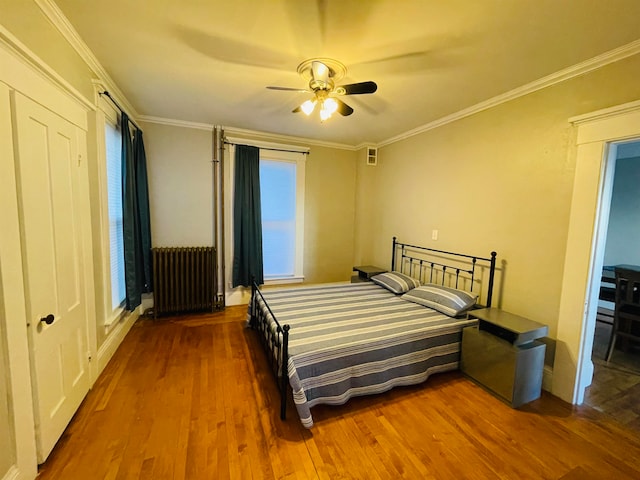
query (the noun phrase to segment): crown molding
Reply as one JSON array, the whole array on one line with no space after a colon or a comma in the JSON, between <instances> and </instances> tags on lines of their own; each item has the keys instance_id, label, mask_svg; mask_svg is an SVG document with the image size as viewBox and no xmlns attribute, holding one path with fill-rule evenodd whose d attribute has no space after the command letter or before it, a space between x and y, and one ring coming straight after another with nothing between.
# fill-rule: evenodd
<instances>
[{"instance_id":1,"label":"crown molding","mask_svg":"<svg viewBox=\"0 0 640 480\"><path fill-rule=\"evenodd\" d=\"M238 137L227 136L225 132L225 142L229 142L232 144L243 144L255 146L259 148L272 149L285 149L290 151L294 153L309 153L310 148L306 146L294 145L270 142L259 140L252 139L250 140Z\"/></svg>"},{"instance_id":2,"label":"crown molding","mask_svg":"<svg viewBox=\"0 0 640 480\"><path fill-rule=\"evenodd\" d=\"M301 143L308 145L312 145L354 151L363 147L356 147L344 144L320 141L312 139L258 131L228 126L222 126L226 133L230 133L238 135L248 135L257 139L266 140L271 140ZM214 125L205 123L194 122L168 118L142 115L137 118L142 122L151 123L177 127L213 131ZM370 143L365 145L371 145Z\"/></svg>"},{"instance_id":3,"label":"crown molding","mask_svg":"<svg viewBox=\"0 0 640 480\"><path fill-rule=\"evenodd\" d=\"M378 144L375 143L377 142L361 142L353 147L354 152L355 151L358 151L366 148L375 147L377 148Z\"/></svg>"},{"instance_id":4,"label":"crown molding","mask_svg":"<svg viewBox=\"0 0 640 480\"><path fill-rule=\"evenodd\" d=\"M527 84L464 109L385 140L376 145L380 147L394 143L453 122L526 95L598 69L610 64L640 53L640 39L580 63L559 71Z\"/></svg>"},{"instance_id":5,"label":"crown molding","mask_svg":"<svg viewBox=\"0 0 640 480\"><path fill-rule=\"evenodd\" d=\"M131 118L135 120L139 116L132 104L131 104L117 85L101 64L57 5L53 0L34 0L43 13L73 48L92 71L97 74L102 83L112 96L124 107Z\"/></svg>"},{"instance_id":6,"label":"crown molding","mask_svg":"<svg viewBox=\"0 0 640 480\"><path fill-rule=\"evenodd\" d=\"M200 130L213 131L215 125L210 124L187 121L154 116L141 115L137 118L142 122L151 123L184 128L198 129Z\"/></svg>"},{"instance_id":7,"label":"crown molding","mask_svg":"<svg viewBox=\"0 0 640 480\"><path fill-rule=\"evenodd\" d=\"M351 151L355 151L358 149L351 145L344 144L333 142L320 141L320 140L272 133L255 131L251 130L227 126L221 126L225 130L225 134L229 132L240 135L248 135L267 140L275 140L285 142L303 143L307 145L311 145L346 150Z\"/></svg>"}]
</instances>

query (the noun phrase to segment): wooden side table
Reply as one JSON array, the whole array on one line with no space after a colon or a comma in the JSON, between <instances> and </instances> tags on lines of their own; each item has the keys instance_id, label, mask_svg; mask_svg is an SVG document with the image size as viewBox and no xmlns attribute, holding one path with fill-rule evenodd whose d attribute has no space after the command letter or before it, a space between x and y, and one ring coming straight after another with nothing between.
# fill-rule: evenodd
<instances>
[{"instance_id":1,"label":"wooden side table","mask_svg":"<svg viewBox=\"0 0 640 480\"><path fill-rule=\"evenodd\" d=\"M541 393L542 379L544 364L545 344L536 340L548 334L548 326L493 307L469 311L469 318L478 318L478 325L464 328L463 331L460 366L462 371L478 383L488 389L515 408L538 398Z\"/></svg>"}]
</instances>

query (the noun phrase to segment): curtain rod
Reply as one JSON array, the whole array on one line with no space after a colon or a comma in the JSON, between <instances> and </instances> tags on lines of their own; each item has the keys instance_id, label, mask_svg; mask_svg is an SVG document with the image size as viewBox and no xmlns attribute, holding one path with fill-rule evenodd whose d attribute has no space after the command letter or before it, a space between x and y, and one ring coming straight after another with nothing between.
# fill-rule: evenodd
<instances>
[{"instance_id":1,"label":"curtain rod","mask_svg":"<svg viewBox=\"0 0 640 480\"><path fill-rule=\"evenodd\" d=\"M110 99L113 104L119 109L121 113L126 113L125 111L111 95L107 90L103 91L98 94L103 95ZM129 122L138 130L142 131L142 130L134 121L129 118Z\"/></svg>"},{"instance_id":2,"label":"curtain rod","mask_svg":"<svg viewBox=\"0 0 640 480\"><path fill-rule=\"evenodd\" d=\"M267 147L256 147L262 150L278 151L282 152L299 153L306 155L308 155L309 151L294 150L282 149ZM246 145L227 141L222 142L226 145L231 145L235 146L240 145Z\"/></svg>"}]
</instances>

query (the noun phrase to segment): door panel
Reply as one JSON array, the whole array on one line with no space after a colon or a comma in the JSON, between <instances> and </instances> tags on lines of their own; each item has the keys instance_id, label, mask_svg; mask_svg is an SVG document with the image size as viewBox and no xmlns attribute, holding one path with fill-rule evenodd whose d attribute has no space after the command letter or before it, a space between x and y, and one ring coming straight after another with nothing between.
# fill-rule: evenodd
<instances>
[{"instance_id":1,"label":"door panel","mask_svg":"<svg viewBox=\"0 0 640 480\"><path fill-rule=\"evenodd\" d=\"M81 197L78 140L75 126L20 94L14 93L14 111L16 130L17 171L24 260L26 307L29 324L38 457L40 463L45 460L89 389L86 306L83 278L83 263L81 217L80 213L85 199ZM51 313L55 321L50 325L39 320Z\"/></svg>"}]
</instances>

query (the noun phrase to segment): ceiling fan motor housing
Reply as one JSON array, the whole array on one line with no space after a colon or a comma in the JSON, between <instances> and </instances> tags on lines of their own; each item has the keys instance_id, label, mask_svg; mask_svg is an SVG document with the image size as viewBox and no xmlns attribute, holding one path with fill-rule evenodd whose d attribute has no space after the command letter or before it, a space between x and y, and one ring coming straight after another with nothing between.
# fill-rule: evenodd
<instances>
[{"instance_id":1,"label":"ceiling fan motor housing","mask_svg":"<svg viewBox=\"0 0 640 480\"><path fill-rule=\"evenodd\" d=\"M316 92L319 90L332 91L335 85L334 81L330 77L326 82L321 79L316 79L312 78L309 83L309 87L312 91Z\"/></svg>"},{"instance_id":2,"label":"ceiling fan motor housing","mask_svg":"<svg viewBox=\"0 0 640 480\"><path fill-rule=\"evenodd\" d=\"M322 64L327 68L327 74L325 77L326 81L331 83L331 88L346 75L347 71L346 67L339 61L327 58L313 58L304 61L298 65L297 71L302 77L309 80L310 88L315 89L315 88L330 89L326 86L318 85L314 87L312 84L317 81L321 84L325 83L322 78L314 78L313 69L313 65L316 61Z\"/></svg>"}]
</instances>

